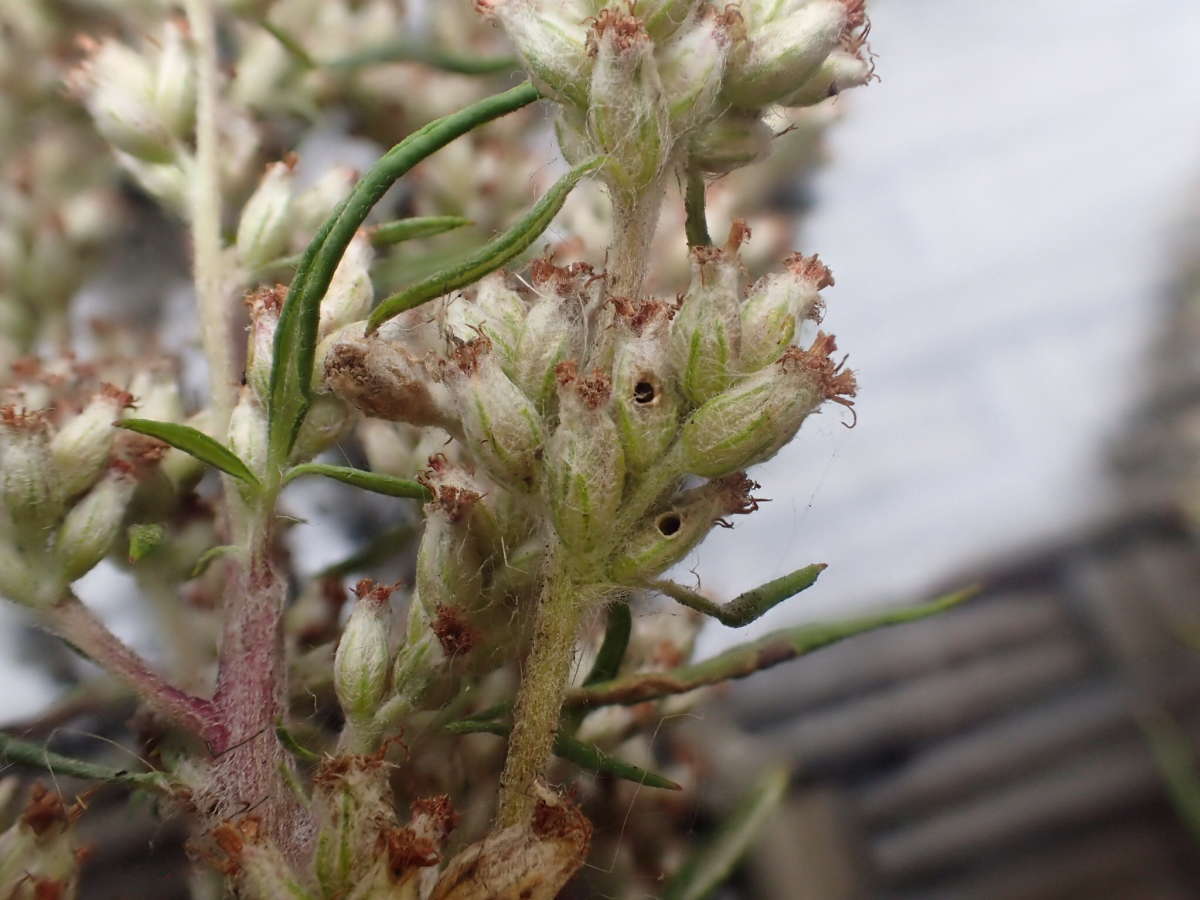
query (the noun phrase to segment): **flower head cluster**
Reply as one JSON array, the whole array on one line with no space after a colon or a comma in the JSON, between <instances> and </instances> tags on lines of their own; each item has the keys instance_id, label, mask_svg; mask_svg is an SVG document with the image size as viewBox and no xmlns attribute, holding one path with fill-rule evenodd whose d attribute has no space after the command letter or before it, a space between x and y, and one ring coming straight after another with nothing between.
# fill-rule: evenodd
<instances>
[{"instance_id":1,"label":"flower head cluster","mask_svg":"<svg viewBox=\"0 0 1200 900\"><path fill-rule=\"evenodd\" d=\"M601 153L610 159L604 174L609 187L621 195L643 190L681 156L702 171L722 174L764 156L771 133L761 119L768 106L807 106L868 80L873 70L863 46L866 21L860 0L745 0L719 7L694 0L577 0L568 4L541 0L477 0L477 9L501 22L540 89L562 105L557 125L562 150L571 162Z\"/></svg>"}]
</instances>

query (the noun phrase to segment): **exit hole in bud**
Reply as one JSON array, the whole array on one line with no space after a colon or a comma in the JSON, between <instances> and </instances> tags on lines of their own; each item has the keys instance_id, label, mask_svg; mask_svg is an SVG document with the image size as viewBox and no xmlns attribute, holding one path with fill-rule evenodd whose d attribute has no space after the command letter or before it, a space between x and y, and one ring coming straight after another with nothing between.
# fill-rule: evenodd
<instances>
[{"instance_id":1,"label":"exit hole in bud","mask_svg":"<svg viewBox=\"0 0 1200 900\"><path fill-rule=\"evenodd\" d=\"M657 395L654 385L648 381L639 381L634 385L633 397L636 403L643 405L651 404L655 399Z\"/></svg>"},{"instance_id":2,"label":"exit hole in bud","mask_svg":"<svg viewBox=\"0 0 1200 900\"><path fill-rule=\"evenodd\" d=\"M680 516L676 513L666 513L659 518L656 524L658 529L662 535L669 537L675 534L680 530L682 522Z\"/></svg>"}]
</instances>

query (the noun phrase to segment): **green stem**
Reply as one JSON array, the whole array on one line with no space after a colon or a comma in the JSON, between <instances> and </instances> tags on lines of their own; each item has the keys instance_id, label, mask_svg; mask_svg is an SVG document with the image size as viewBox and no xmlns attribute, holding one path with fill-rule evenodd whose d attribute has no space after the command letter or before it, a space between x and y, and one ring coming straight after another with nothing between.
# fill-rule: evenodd
<instances>
[{"instance_id":1,"label":"green stem","mask_svg":"<svg viewBox=\"0 0 1200 900\"><path fill-rule=\"evenodd\" d=\"M827 565L818 563L810 565L752 589L723 604L719 604L684 586L670 580L658 580L650 582L650 586L675 600L683 605L716 619L728 627L742 627L753 622L780 603L812 586Z\"/></svg>"},{"instance_id":2,"label":"green stem","mask_svg":"<svg viewBox=\"0 0 1200 900\"><path fill-rule=\"evenodd\" d=\"M684 196L686 218L685 229L689 246L710 246L712 242L708 229L705 210L705 185L703 175L699 170L688 167L686 173L685 198Z\"/></svg>"},{"instance_id":3,"label":"green stem","mask_svg":"<svg viewBox=\"0 0 1200 900\"><path fill-rule=\"evenodd\" d=\"M519 66L518 60L513 57L468 55L449 52L428 44L414 41L393 41L364 49L353 54L330 61L327 65L332 68L352 69L379 63L402 62L420 62L435 68L455 73L473 75L500 73L516 70Z\"/></svg>"},{"instance_id":4,"label":"green stem","mask_svg":"<svg viewBox=\"0 0 1200 900\"><path fill-rule=\"evenodd\" d=\"M502 774L496 830L529 823L535 807L535 784L544 772L552 752L557 732L578 630L585 605L574 586L560 568L552 568L547 576L536 614L531 648L527 658L514 712L514 724L510 738L505 766Z\"/></svg>"}]
</instances>

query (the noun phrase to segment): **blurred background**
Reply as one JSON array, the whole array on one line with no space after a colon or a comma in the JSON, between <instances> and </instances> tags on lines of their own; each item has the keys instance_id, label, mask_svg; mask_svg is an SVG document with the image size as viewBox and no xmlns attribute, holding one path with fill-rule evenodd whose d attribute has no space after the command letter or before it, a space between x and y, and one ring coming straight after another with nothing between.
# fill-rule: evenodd
<instances>
[{"instance_id":1,"label":"blurred background","mask_svg":"<svg viewBox=\"0 0 1200 900\"><path fill-rule=\"evenodd\" d=\"M804 214L797 248L820 253L836 274L826 321L860 377L857 428L838 409L813 419L790 449L755 473L773 503L712 539L686 565L713 596L730 595L813 561L830 564L816 587L739 633L713 625L701 636L700 656L778 627L921 598L943 588L982 582L984 595L960 611L842 645L738 686L727 703L704 711L699 726L748 729L714 751L734 768L784 755L798 770L793 798L731 891L760 898L1180 898L1200 896L1198 849L1167 790L1173 765L1200 723L1200 555L1187 513L1200 461L1200 279L1196 278L1200 209L1200 81L1190 49L1200 45L1200 6L1195 0L971 3L948 0L876 0L870 6L880 82L836 101L841 120L828 132L825 163L788 200ZM21 722L55 698L54 674L29 668L35 638L0 606L0 721ZM109 571L87 592L126 637L142 636L139 614ZM311 570L346 553L345 540L313 536Z\"/></svg>"}]
</instances>

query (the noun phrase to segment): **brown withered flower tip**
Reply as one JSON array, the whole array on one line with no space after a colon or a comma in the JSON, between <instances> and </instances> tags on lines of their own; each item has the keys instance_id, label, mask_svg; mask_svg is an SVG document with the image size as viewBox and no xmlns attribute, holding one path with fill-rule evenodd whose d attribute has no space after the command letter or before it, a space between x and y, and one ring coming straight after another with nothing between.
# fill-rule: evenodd
<instances>
[{"instance_id":1,"label":"brown withered flower tip","mask_svg":"<svg viewBox=\"0 0 1200 900\"><path fill-rule=\"evenodd\" d=\"M394 592L401 588L402 584L398 582L391 584L380 584L370 578L362 578L354 586L353 591L359 600L364 602L368 601L379 605L386 604Z\"/></svg>"},{"instance_id":2,"label":"brown withered flower tip","mask_svg":"<svg viewBox=\"0 0 1200 900\"><path fill-rule=\"evenodd\" d=\"M598 409L606 403L611 395L612 386L610 376L598 367L591 374L580 379L576 386L576 391L584 405L590 409Z\"/></svg>"},{"instance_id":3,"label":"brown withered flower tip","mask_svg":"<svg viewBox=\"0 0 1200 900\"><path fill-rule=\"evenodd\" d=\"M560 296L566 296L580 291L595 279L594 269L589 263L578 261L562 267L555 265L550 257L543 257L534 260L529 267L529 277L532 284L538 288L551 289Z\"/></svg>"},{"instance_id":4,"label":"brown withered flower tip","mask_svg":"<svg viewBox=\"0 0 1200 900\"><path fill-rule=\"evenodd\" d=\"M559 795L553 803L540 796L535 807L531 827L534 835L543 840L561 840L584 849L589 845L593 827L590 822L578 807L565 797Z\"/></svg>"},{"instance_id":5,"label":"brown withered flower tip","mask_svg":"<svg viewBox=\"0 0 1200 900\"><path fill-rule=\"evenodd\" d=\"M735 218L731 223L726 243L724 248L727 253L734 254L741 248L741 246L751 238L752 234L751 228L745 220L740 218Z\"/></svg>"},{"instance_id":6,"label":"brown withered flower tip","mask_svg":"<svg viewBox=\"0 0 1200 900\"><path fill-rule=\"evenodd\" d=\"M280 313L288 291L288 286L278 283L274 285L260 287L248 293L243 301L251 316L255 318L265 313L276 315Z\"/></svg>"},{"instance_id":7,"label":"brown withered flower tip","mask_svg":"<svg viewBox=\"0 0 1200 900\"><path fill-rule=\"evenodd\" d=\"M456 608L440 604L436 609L436 615L431 627L446 656L452 658L468 654L479 642L479 632L464 617L461 611Z\"/></svg>"},{"instance_id":8,"label":"brown withered flower tip","mask_svg":"<svg viewBox=\"0 0 1200 900\"><path fill-rule=\"evenodd\" d=\"M596 56L599 48L599 38L607 33L611 33L614 46L620 53L630 50L640 42L649 40L649 36L643 26L642 21L632 14L613 7L606 7L596 16L587 37L586 51L589 56Z\"/></svg>"},{"instance_id":9,"label":"brown withered flower tip","mask_svg":"<svg viewBox=\"0 0 1200 900\"><path fill-rule=\"evenodd\" d=\"M797 276L815 283L818 289L834 286L835 281L831 271L820 259L818 255L805 256L801 253L797 252L789 255L783 261L784 267Z\"/></svg>"},{"instance_id":10,"label":"brown withered flower tip","mask_svg":"<svg viewBox=\"0 0 1200 900\"><path fill-rule=\"evenodd\" d=\"M33 410L14 404L7 404L0 407L0 425L15 430L25 431L46 430L48 423L46 410Z\"/></svg>"},{"instance_id":11,"label":"brown withered flower tip","mask_svg":"<svg viewBox=\"0 0 1200 900\"><path fill-rule=\"evenodd\" d=\"M481 359L492 350L492 342L485 337L481 336L457 345L451 353L451 359L463 374L470 375L477 371Z\"/></svg>"},{"instance_id":12,"label":"brown withered flower tip","mask_svg":"<svg viewBox=\"0 0 1200 900\"><path fill-rule=\"evenodd\" d=\"M682 299L677 298L676 308L656 299L648 298L637 300L629 297L613 296L607 301L613 304L617 314L632 333L641 336L647 328L661 321L670 321Z\"/></svg>"},{"instance_id":13,"label":"brown withered flower tip","mask_svg":"<svg viewBox=\"0 0 1200 900\"><path fill-rule=\"evenodd\" d=\"M432 866L441 862L441 856L437 846L430 838L418 835L411 827L389 828L378 835L378 846L387 855L389 874L394 879L398 879L412 869Z\"/></svg>"},{"instance_id":14,"label":"brown withered flower tip","mask_svg":"<svg viewBox=\"0 0 1200 900\"><path fill-rule=\"evenodd\" d=\"M728 515L746 515L758 511L760 503L769 502L768 498L753 497L751 493L762 486L751 479L743 472L736 472L715 481L721 491L723 511ZM720 517L715 523L721 527L732 528L733 524Z\"/></svg>"},{"instance_id":15,"label":"brown withered flower tip","mask_svg":"<svg viewBox=\"0 0 1200 900\"><path fill-rule=\"evenodd\" d=\"M410 808L413 825L430 834L435 835L437 840L444 840L457 826L461 818L460 814L455 810L447 794L419 797L412 801Z\"/></svg>"},{"instance_id":16,"label":"brown withered flower tip","mask_svg":"<svg viewBox=\"0 0 1200 900\"><path fill-rule=\"evenodd\" d=\"M564 360L555 366L554 372L556 383L560 386L565 386L574 382L578 377L578 364L573 360Z\"/></svg>"},{"instance_id":17,"label":"brown withered flower tip","mask_svg":"<svg viewBox=\"0 0 1200 900\"><path fill-rule=\"evenodd\" d=\"M847 357L835 364L831 356L837 349L836 339L832 335L819 331L811 346L806 350L790 346L780 359L780 366L800 366L809 371L816 379L823 399L831 401L850 409L854 417L848 427L855 427L857 417L852 398L856 396L857 384L854 372L844 368Z\"/></svg>"},{"instance_id":18,"label":"brown withered flower tip","mask_svg":"<svg viewBox=\"0 0 1200 900\"><path fill-rule=\"evenodd\" d=\"M32 830L39 837L57 825L66 827L74 823L82 813L84 808L82 802L78 800L69 807L64 802L60 794L50 791L42 782L35 782L31 787L29 800L21 815L21 823Z\"/></svg>"}]
</instances>

